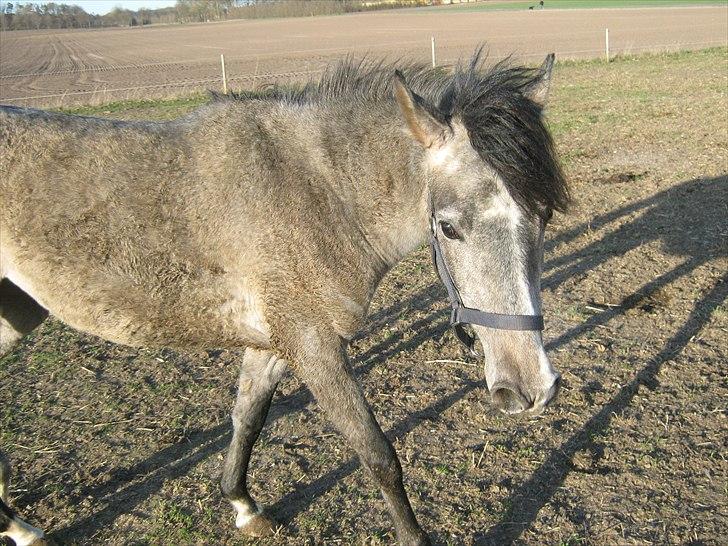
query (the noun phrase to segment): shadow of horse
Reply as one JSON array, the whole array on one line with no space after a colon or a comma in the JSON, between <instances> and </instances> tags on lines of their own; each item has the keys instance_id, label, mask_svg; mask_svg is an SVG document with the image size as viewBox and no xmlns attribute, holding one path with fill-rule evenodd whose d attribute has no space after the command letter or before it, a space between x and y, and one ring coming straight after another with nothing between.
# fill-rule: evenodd
<instances>
[{"instance_id":1,"label":"shadow of horse","mask_svg":"<svg viewBox=\"0 0 728 546\"><path fill-rule=\"evenodd\" d=\"M593 218L588 224L592 229L605 227L636 212L640 215L584 248L545 262L544 286L553 289L575 275L588 274L616 253L624 253L650 241L659 241L665 253L686 258L681 264L649 281L624 300L636 304L656 291L685 276L709 261L726 255L726 204L728 200L728 176L690 180L655 195ZM514 541L533 523L538 512L552 497L571 470L570 460L575 453L592 445L591 439L609 426L613 414L629 405L641 385L654 388L661 365L680 352L705 325L714 309L728 296L728 274L696 302L687 319L657 354L575 433L554 450L528 480L511 493L508 500L511 508L492 529L475 536L476 544L506 544ZM92 535L160 490L164 482L184 475L200 462L224 448L230 439L229 424L225 423L206 430L193 432L184 441L162 449L145 460L114 471L104 484L84 488L76 497L93 497L96 503L107 505L95 513L53 533L52 537L59 539ZM446 299L444 289L434 281L402 301L374 313L358 340L386 325L398 324L392 335L353 359L357 375L363 375L390 358L415 349L427 340L447 336L448 322L441 303ZM355 471L360 466L354 457L321 476L300 486L270 507L286 523L309 506L315 497L333 488L341 478ZM484 386L484 382L462 378L450 394L395 424L387 433L390 439L402 438L428 418L443 412L473 391ZM608 308L565 332L547 344L547 349L554 350L625 313L630 305ZM313 400L307 389L301 387L289 395L277 397L268 419L268 423L308 406ZM580 236L589 227L584 223L555 235L546 244L547 252ZM405 326L398 318L405 309L428 312L425 317ZM406 341L403 337L403 331L415 332ZM32 501L27 494L19 503Z\"/></svg>"}]
</instances>

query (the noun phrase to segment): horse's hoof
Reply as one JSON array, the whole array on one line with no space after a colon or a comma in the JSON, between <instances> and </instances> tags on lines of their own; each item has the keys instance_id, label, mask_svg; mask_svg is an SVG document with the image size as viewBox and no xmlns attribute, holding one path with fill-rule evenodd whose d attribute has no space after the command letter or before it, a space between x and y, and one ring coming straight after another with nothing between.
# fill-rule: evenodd
<instances>
[{"instance_id":1,"label":"horse's hoof","mask_svg":"<svg viewBox=\"0 0 728 546\"><path fill-rule=\"evenodd\" d=\"M238 500L232 500L231 503L236 511L236 527L241 530L243 534L252 537L263 537L273 535L280 526L267 516L261 506L256 503L252 509L248 504Z\"/></svg>"},{"instance_id":2,"label":"horse's hoof","mask_svg":"<svg viewBox=\"0 0 728 546\"><path fill-rule=\"evenodd\" d=\"M270 536L276 533L279 527L279 525L267 516L261 513L249 516L248 516L247 520L238 526L241 532L247 536L257 538Z\"/></svg>"},{"instance_id":3,"label":"horse's hoof","mask_svg":"<svg viewBox=\"0 0 728 546\"><path fill-rule=\"evenodd\" d=\"M419 532L409 537L398 537L398 539L402 544L406 544L408 546L431 546L432 543L427 533L421 530Z\"/></svg>"},{"instance_id":4,"label":"horse's hoof","mask_svg":"<svg viewBox=\"0 0 728 546\"><path fill-rule=\"evenodd\" d=\"M16 517L14 517L4 528L0 538L1 543L5 545L4 537L10 538L10 544L14 544L17 546L56 546L56 542L46 536L42 530L35 527Z\"/></svg>"}]
</instances>

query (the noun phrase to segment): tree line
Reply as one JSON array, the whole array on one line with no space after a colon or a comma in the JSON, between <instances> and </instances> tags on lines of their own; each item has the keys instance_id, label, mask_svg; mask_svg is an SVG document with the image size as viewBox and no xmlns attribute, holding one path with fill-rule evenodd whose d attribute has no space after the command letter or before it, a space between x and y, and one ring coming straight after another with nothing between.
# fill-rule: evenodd
<instances>
[{"instance_id":1,"label":"tree line","mask_svg":"<svg viewBox=\"0 0 728 546\"><path fill-rule=\"evenodd\" d=\"M165 8L132 10L116 7L110 12L103 15L89 14L79 6L53 2L42 3L30 2L0 2L0 30L23 30L141 26L153 24L160 24L219 21L230 19L278 17L293 17L340 14L365 10L439 4L443 0L177 0L175 6Z\"/></svg>"}]
</instances>

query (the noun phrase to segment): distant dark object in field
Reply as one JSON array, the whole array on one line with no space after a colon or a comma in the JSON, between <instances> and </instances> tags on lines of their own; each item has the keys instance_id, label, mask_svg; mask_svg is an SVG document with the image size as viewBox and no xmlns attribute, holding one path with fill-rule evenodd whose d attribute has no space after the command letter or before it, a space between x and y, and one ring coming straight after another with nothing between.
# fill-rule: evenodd
<instances>
[{"instance_id":1,"label":"distant dark object in field","mask_svg":"<svg viewBox=\"0 0 728 546\"><path fill-rule=\"evenodd\" d=\"M606 184L613 184L633 182L638 180L644 177L647 173L646 171L640 172L635 172L629 171L627 172L612 173L597 180L600 182Z\"/></svg>"}]
</instances>

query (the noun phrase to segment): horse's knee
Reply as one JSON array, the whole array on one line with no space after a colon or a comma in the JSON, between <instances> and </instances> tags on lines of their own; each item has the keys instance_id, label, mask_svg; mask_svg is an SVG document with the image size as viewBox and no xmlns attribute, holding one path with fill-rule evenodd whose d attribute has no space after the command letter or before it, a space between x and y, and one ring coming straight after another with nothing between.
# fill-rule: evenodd
<instances>
[{"instance_id":1,"label":"horse's knee","mask_svg":"<svg viewBox=\"0 0 728 546\"><path fill-rule=\"evenodd\" d=\"M380 486L386 489L391 489L399 486L402 482L403 474L401 465L391 445L387 445L386 449L380 450L372 455L364 462L365 466L373 476Z\"/></svg>"},{"instance_id":2,"label":"horse's knee","mask_svg":"<svg viewBox=\"0 0 728 546\"><path fill-rule=\"evenodd\" d=\"M261 425L261 421L264 421L267 414L267 408L276 385L250 385L244 391L241 382L241 387L231 414L233 425L236 430L245 430L256 431Z\"/></svg>"}]
</instances>

